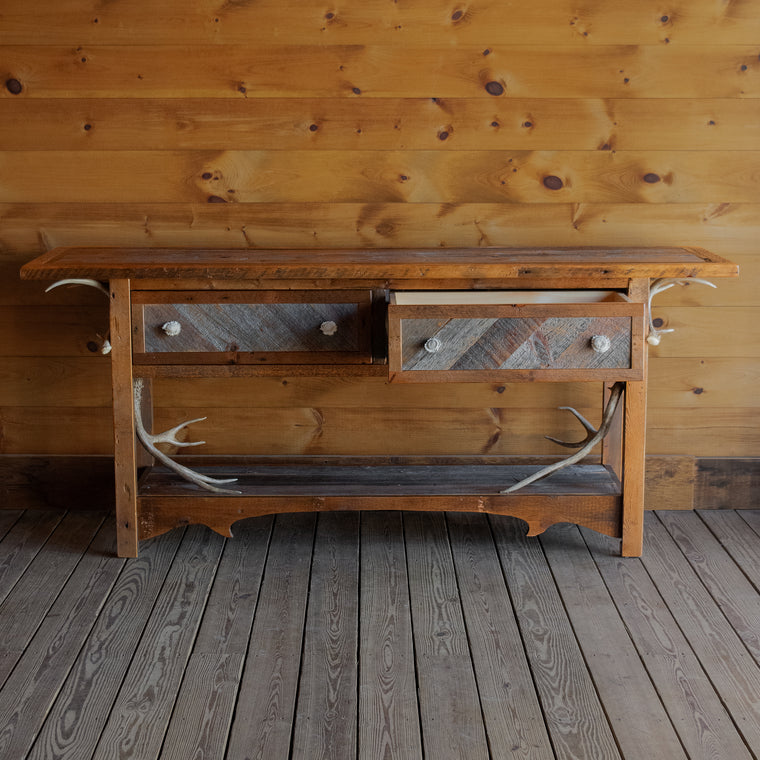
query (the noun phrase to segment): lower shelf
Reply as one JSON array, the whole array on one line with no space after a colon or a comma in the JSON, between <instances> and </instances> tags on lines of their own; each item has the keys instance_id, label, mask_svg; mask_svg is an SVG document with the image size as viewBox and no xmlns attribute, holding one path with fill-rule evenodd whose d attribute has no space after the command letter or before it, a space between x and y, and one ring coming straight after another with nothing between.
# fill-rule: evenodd
<instances>
[{"instance_id":1,"label":"lower shelf","mask_svg":"<svg viewBox=\"0 0 760 760\"><path fill-rule=\"evenodd\" d=\"M234 522L244 518L276 513L310 511L370 510L470 511L514 516L528 522L528 535L536 535L557 522L576 523L613 537L621 537L622 497L620 484L614 473L600 464L586 464L569 467L512 494L499 493L539 469L538 465L462 464L314 464L295 464L291 461L282 464L224 465L195 467L196 471L218 478L239 478L231 487L241 492L233 495L208 493L164 468L155 466L142 475L138 497L139 539L155 536L177 526L201 523L229 537Z\"/></svg>"}]
</instances>

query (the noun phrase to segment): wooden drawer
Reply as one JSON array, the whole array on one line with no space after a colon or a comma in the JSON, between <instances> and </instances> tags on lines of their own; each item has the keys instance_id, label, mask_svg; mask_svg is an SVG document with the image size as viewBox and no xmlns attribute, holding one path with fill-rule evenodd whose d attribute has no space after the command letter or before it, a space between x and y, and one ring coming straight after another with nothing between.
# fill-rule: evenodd
<instances>
[{"instance_id":1,"label":"wooden drawer","mask_svg":"<svg viewBox=\"0 0 760 760\"><path fill-rule=\"evenodd\" d=\"M561 291L556 293L472 293L473 303L468 303L468 294L420 294L418 301L406 294L393 294L389 308L389 372L393 380L407 382L546 380L605 380L642 379L643 373L644 304L623 301L616 293L588 292ZM529 298L538 302L506 302Z\"/></svg>"},{"instance_id":2,"label":"wooden drawer","mask_svg":"<svg viewBox=\"0 0 760 760\"><path fill-rule=\"evenodd\" d=\"M371 293L367 291L198 291L171 292L137 291L132 294L133 348L135 364L314 364L367 363L371 361L370 340L370 323Z\"/></svg>"}]
</instances>

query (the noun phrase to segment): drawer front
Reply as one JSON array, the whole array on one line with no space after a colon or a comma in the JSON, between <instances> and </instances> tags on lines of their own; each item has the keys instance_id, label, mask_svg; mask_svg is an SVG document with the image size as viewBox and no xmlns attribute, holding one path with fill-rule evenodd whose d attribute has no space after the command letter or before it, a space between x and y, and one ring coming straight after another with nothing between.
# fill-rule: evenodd
<instances>
[{"instance_id":1,"label":"drawer front","mask_svg":"<svg viewBox=\"0 0 760 760\"><path fill-rule=\"evenodd\" d=\"M370 361L369 336L369 293L309 293L214 292L155 294L143 292L133 302L133 319L135 334L135 361L139 363L297 363L314 364ZM135 301L151 298L156 302L140 303Z\"/></svg>"},{"instance_id":2,"label":"drawer front","mask_svg":"<svg viewBox=\"0 0 760 760\"><path fill-rule=\"evenodd\" d=\"M410 381L467 381L523 379L519 375L549 379L635 379L642 376L643 308L642 304L588 305L560 306L428 307L391 307L389 324L390 338L389 370L395 379Z\"/></svg>"}]
</instances>

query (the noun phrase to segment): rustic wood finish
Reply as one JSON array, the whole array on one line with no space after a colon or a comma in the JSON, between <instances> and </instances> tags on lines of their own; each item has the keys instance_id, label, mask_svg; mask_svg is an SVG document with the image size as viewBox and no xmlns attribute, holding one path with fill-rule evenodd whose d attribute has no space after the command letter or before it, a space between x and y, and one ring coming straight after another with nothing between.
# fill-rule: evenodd
<instances>
[{"instance_id":1,"label":"rustic wood finish","mask_svg":"<svg viewBox=\"0 0 760 760\"><path fill-rule=\"evenodd\" d=\"M209 2L202 0L103 2L96 0L3 0L0 39L0 455L112 455L106 362L92 349L109 321L99 295L84 288L62 288L47 294L38 281L17 282L17 270L35 256L60 246L160 249L384 249L409 248L690 246L706 248L740 265L743 276L718 288L674 288L658 300L654 316L678 331L651 350L649 451L660 456L753 458L759 455L757 292L760 288L758 175L760 116L758 53L760 2L630 0L622 3L564 0L393 3L388 0ZM393 424L406 406L387 398L382 378L369 372L352 377L346 415L329 413L321 444L360 450L366 443L364 429L353 423L359 406L377 408L376 436L389 452L402 441ZM423 399L436 409L472 407L483 420L506 400L488 381L465 392L433 389ZM277 376L305 390L304 376L283 365L278 373L236 381L239 415L246 415ZM249 443L262 452L270 441L296 455L310 444L297 427L278 440L272 424L250 429ZM157 416L172 417L175 398L156 383ZM472 437L479 451L491 445L498 428L483 424ZM324 392L313 384L300 409L322 409ZM236 444L230 424L218 426L217 449ZM524 411L536 431L548 428L537 404ZM438 439L451 435L443 412L435 421ZM209 384L188 382L186 394L208 394ZM218 385L211 397L226 404Z\"/></svg>"},{"instance_id":2,"label":"rustic wood finish","mask_svg":"<svg viewBox=\"0 0 760 760\"><path fill-rule=\"evenodd\" d=\"M138 559L113 558L113 525L102 512L0 511L0 715L1 755L16 760L62 760L75 757L162 758L322 758L334 760L453 758L568 760L575 758L607 760L753 760L759 742L760 514L751 510L648 513L644 558L620 560L614 540L575 526L556 526L539 538L528 538L518 520L474 514L416 514L391 512L282 515L243 521L229 542L196 525L147 541Z\"/></svg>"},{"instance_id":3,"label":"rustic wood finish","mask_svg":"<svg viewBox=\"0 0 760 760\"><path fill-rule=\"evenodd\" d=\"M280 512L397 509L481 511L522 517L533 535L558 522L573 522L621 539L624 556L639 556L642 546L646 395L645 309L651 280L685 267L693 275L735 273L734 264L697 249L527 250L512 249L376 251L361 257L350 251L165 251L165 260L151 262L143 250L74 249L54 250L23 267L23 277L59 277L63 271L115 281L111 328L116 340L113 380L117 458L117 507L121 555L135 556L138 541L196 521L229 536L232 524L241 518ZM233 491L211 498L183 480L178 484L148 467L136 489L135 412L131 410L134 378L142 378L144 364L153 364L166 377L210 377L217 366L235 365L241 377L257 372L251 365L275 361L305 375L321 362L329 378L351 376L352 360L362 346L366 363L378 357L390 380L445 383L461 381L623 381L626 407L602 456L612 467L582 465L573 478L554 476L547 487L531 487L522 493L505 495L504 490L532 473L496 467L431 469L402 460L408 469L378 468L372 460L363 468L284 467L275 460L265 469L205 472L201 477L239 478ZM427 277L453 279L459 296L424 292L422 297L388 290L390 279L401 290ZM338 329L349 333L344 353L321 350L329 336L308 337L326 318L334 316ZM552 288L526 292L520 277L538 289L543 278L564 284L567 294ZM152 290L155 274L176 279L177 290ZM340 287L342 279L366 281L368 287L359 294ZM513 299L498 291L505 275L517 283ZM291 292L287 286L306 277L313 278L311 290ZM468 304L467 288L475 274L479 278L472 304ZM233 280L239 289L217 291L216 281ZM260 278L277 279L278 288L262 291ZM616 293L608 283L624 279L627 287ZM606 349L595 351L592 340L607 339ZM321 432L323 413L317 409L312 415ZM198 290L190 290L185 276L201 283ZM346 331L344 310L356 324ZM388 299L388 336L382 329ZM249 438L239 417L234 426ZM179 331L163 334L171 321ZM373 328L373 357L370 353L370 324Z\"/></svg>"}]
</instances>

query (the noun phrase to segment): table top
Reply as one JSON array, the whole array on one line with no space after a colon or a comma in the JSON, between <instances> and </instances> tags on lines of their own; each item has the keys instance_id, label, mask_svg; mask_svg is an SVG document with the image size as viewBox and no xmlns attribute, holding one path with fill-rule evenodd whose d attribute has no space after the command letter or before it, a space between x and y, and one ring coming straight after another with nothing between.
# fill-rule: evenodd
<instances>
[{"instance_id":1,"label":"table top","mask_svg":"<svg viewBox=\"0 0 760 760\"><path fill-rule=\"evenodd\" d=\"M500 279L580 278L606 280L634 278L726 277L738 275L737 265L701 248L692 247L577 248L337 249L202 249L180 248L68 247L57 247L21 267L21 278L45 280L69 278L89 278L106 281L114 279L154 279L175 278L227 280L267 279L344 279L373 281L413 279L489 278Z\"/></svg>"}]
</instances>

